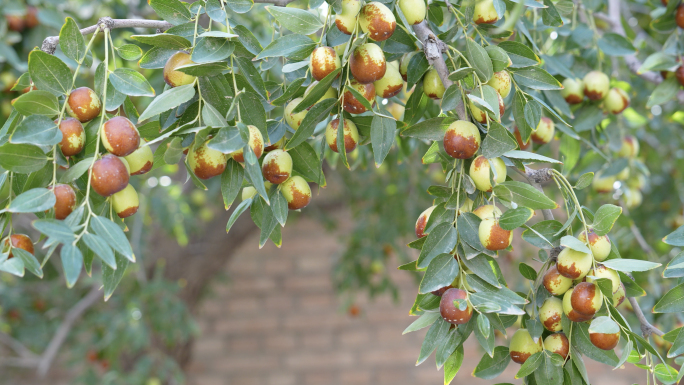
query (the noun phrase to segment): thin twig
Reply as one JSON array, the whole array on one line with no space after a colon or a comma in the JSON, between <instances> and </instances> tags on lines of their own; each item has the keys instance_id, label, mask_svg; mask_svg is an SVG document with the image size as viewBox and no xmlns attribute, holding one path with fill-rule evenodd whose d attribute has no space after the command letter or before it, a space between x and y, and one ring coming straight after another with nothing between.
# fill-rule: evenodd
<instances>
[{"instance_id":1,"label":"thin twig","mask_svg":"<svg viewBox=\"0 0 684 385\"><path fill-rule=\"evenodd\" d=\"M654 326L647 320L637 301L635 297L629 297L628 299L640 323L643 336L647 338L652 334L656 334L662 337L665 333Z\"/></svg>"},{"instance_id":2,"label":"thin twig","mask_svg":"<svg viewBox=\"0 0 684 385\"><path fill-rule=\"evenodd\" d=\"M19 341L7 334L0 332L0 343L4 344L10 348L22 358L26 358L37 359L39 356L32 352L27 348Z\"/></svg>"}]
</instances>

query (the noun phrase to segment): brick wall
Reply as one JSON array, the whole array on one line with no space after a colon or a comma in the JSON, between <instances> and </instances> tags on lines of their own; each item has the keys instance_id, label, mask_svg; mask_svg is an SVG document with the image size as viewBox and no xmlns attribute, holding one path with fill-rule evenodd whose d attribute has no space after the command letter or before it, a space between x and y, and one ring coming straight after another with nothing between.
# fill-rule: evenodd
<instances>
[{"instance_id":1,"label":"brick wall","mask_svg":"<svg viewBox=\"0 0 684 385\"><path fill-rule=\"evenodd\" d=\"M401 332L414 318L407 315L417 288L408 273L396 271L396 260L388 267L401 288L399 305L385 297L371 302L362 298L358 301L362 313L357 317L349 316L333 288L330 273L334 259L342 249L339 238L349 227L349 219L339 212L336 216L342 225L337 234L327 233L317 221L293 214L283 232L283 245L280 250L269 244L258 251L258 234L245 244L225 268L225 279L217 280L202 305L198 319L203 334L196 341L188 377L190 385L310 385L349 385L360 384L387 385L442 384L442 372L436 370L433 356L417 368L415 364L425 330L402 336ZM645 372L631 366L613 371L609 367L586 360L594 384L626 385L643 382ZM519 366L512 363L498 380L486 381L471 377L471 373L483 353L472 337L466 344L466 358L455 384L465 381L473 385L503 382L522 383L512 379Z\"/></svg>"}]
</instances>

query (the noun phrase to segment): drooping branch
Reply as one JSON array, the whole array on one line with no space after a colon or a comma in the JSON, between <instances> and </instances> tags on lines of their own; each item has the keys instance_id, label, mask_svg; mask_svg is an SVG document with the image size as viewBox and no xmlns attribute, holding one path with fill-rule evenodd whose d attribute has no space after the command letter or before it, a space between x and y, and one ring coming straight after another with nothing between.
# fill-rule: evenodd
<instances>
[{"instance_id":1,"label":"drooping branch","mask_svg":"<svg viewBox=\"0 0 684 385\"><path fill-rule=\"evenodd\" d=\"M423 50L429 63L438 73L444 87L448 89L454 83L448 79L449 71L442 54L448 50L447 45L436 36L425 21L413 26L413 30L423 46ZM465 106L462 102L461 98L457 98L457 103L456 112L460 120L467 120L467 116L465 110Z\"/></svg>"},{"instance_id":2,"label":"drooping branch","mask_svg":"<svg viewBox=\"0 0 684 385\"><path fill-rule=\"evenodd\" d=\"M647 320L637 301L635 297L628 298L636 316L640 323L643 336L647 338L652 334L656 334L662 337L665 333L654 326Z\"/></svg>"}]
</instances>

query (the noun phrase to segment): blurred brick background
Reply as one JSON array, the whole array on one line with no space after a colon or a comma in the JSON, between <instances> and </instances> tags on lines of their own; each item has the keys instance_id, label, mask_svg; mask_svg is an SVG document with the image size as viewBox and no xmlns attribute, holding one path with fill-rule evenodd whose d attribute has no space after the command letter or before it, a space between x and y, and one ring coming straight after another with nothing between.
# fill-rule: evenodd
<instances>
[{"instance_id":1,"label":"blurred brick background","mask_svg":"<svg viewBox=\"0 0 684 385\"><path fill-rule=\"evenodd\" d=\"M426 329L402 336L402 332L415 318L407 315L415 296L416 286L409 274L396 270L397 260L387 267L400 287L400 303L393 303L388 295L371 302L361 297L357 302L362 312L356 317L351 316L334 290L330 275L334 260L343 248L340 238L350 227L350 220L342 211L334 214L340 226L335 234L327 232L318 221L301 216L292 216L283 232L283 246L279 250L270 243L259 251L257 233L243 245L225 268L225 277L213 283L197 317L203 333L196 341L188 377L190 385L341 385L368 384L378 385L443 384L443 374L435 368L434 355L420 366L414 367ZM614 371L609 367L587 359L588 369L594 385L626 385L644 382L645 372L632 366ZM466 359L454 383L489 384L504 382L521 383L513 378L519 366L513 362L498 379L486 381L470 376L483 353L475 339L471 337L466 344Z\"/></svg>"}]
</instances>

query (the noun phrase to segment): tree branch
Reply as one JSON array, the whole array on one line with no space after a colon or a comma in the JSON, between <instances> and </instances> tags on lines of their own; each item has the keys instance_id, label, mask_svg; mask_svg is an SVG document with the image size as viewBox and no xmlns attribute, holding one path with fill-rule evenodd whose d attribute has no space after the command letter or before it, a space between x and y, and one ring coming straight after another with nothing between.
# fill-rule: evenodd
<instances>
[{"instance_id":1,"label":"tree branch","mask_svg":"<svg viewBox=\"0 0 684 385\"><path fill-rule=\"evenodd\" d=\"M425 21L413 26L413 30L423 46L423 50L430 65L437 71L445 89L449 88L454 83L448 79L449 73L446 63L443 57L443 53L448 49L447 45L434 34ZM456 112L460 120L467 120L467 116L465 110L465 106L462 102L461 98L457 98L457 103Z\"/></svg>"},{"instance_id":2,"label":"tree branch","mask_svg":"<svg viewBox=\"0 0 684 385\"><path fill-rule=\"evenodd\" d=\"M99 25L104 25L109 29L132 28L153 28L162 32L174 26L172 24L165 21L138 19L113 19L110 17L103 17L98 20L97 24L84 28L80 30L81 34L86 35L94 33ZM44 39L40 50L53 55L59 42L59 36L51 36Z\"/></svg>"},{"instance_id":3,"label":"tree branch","mask_svg":"<svg viewBox=\"0 0 684 385\"><path fill-rule=\"evenodd\" d=\"M37 366L39 376L44 378L61 346L65 340L73 325L81 316L84 312L96 302L100 296L99 285L93 285L92 290L67 312L61 325L60 325L52 339L43 353Z\"/></svg>"},{"instance_id":4,"label":"tree branch","mask_svg":"<svg viewBox=\"0 0 684 385\"><path fill-rule=\"evenodd\" d=\"M637 301L635 297L629 297L628 299L640 323L643 336L647 338L652 334L656 334L662 337L665 333L654 326L647 320Z\"/></svg>"},{"instance_id":5,"label":"tree branch","mask_svg":"<svg viewBox=\"0 0 684 385\"><path fill-rule=\"evenodd\" d=\"M4 344L10 348L22 358L36 359L39 357L27 348L20 342L9 335L4 333L0 332L0 343Z\"/></svg>"}]
</instances>

